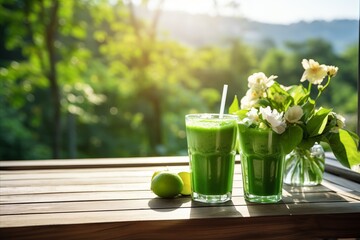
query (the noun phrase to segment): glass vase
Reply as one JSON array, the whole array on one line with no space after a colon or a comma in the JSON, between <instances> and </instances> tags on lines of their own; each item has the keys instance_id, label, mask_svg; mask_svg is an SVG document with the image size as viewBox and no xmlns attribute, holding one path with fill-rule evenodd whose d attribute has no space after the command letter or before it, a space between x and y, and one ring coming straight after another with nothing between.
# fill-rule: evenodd
<instances>
[{"instance_id":1,"label":"glass vase","mask_svg":"<svg viewBox=\"0 0 360 240\"><path fill-rule=\"evenodd\" d=\"M296 186L314 186L319 184L322 182L325 165L325 157L324 150L320 144L316 143L310 149L306 149L298 147L293 150L290 154L286 155L285 161L284 178L284 183L289 185Z\"/></svg>"}]
</instances>

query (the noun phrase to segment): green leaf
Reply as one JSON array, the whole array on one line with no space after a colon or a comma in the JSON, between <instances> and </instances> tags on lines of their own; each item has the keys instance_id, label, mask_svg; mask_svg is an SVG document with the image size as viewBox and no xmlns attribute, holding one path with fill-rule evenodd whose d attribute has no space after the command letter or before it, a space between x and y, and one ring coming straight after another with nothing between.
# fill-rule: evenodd
<instances>
[{"instance_id":1,"label":"green leaf","mask_svg":"<svg viewBox=\"0 0 360 240\"><path fill-rule=\"evenodd\" d=\"M282 145L284 153L286 154L290 153L302 140L303 136L303 129L299 126L295 125L291 125L293 126L288 127L285 132L280 135L280 144Z\"/></svg>"},{"instance_id":2,"label":"green leaf","mask_svg":"<svg viewBox=\"0 0 360 240\"><path fill-rule=\"evenodd\" d=\"M234 99L229 108L229 114L233 114L237 112L239 110L240 110L239 106L239 102L236 94L234 98Z\"/></svg>"},{"instance_id":3,"label":"green leaf","mask_svg":"<svg viewBox=\"0 0 360 240\"><path fill-rule=\"evenodd\" d=\"M245 114L247 114L249 110L243 109L241 110L236 111L238 112L232 113L238 116L241 121L243 119L248 116Z\"/></svg>"},{"instance_id":4,"label":"green leaf","mask_svg":"<svg viewBox=\"0 0 360 240\"><path fill-rule=\"evenodd\" d=\"M294 105L302 105L307 101L309 94L307 93L307 89L305 88L301 85L296 85L292 87L288 90L288 93L293 97L294 101Z\"/></svg>"},{"instance_id":5,"label":"green leaf","mask_svg":"<svg viewBox=\"0 0 360 240\"><path fill-rule=\"evenodd\" d=\"M267 97L270 101L273 109L276 109L281 112L285 112L290 105L292 102L293 104L293 99L287 91L282 88L281 87L279 83L275 82L272 86L268 88L267 93Z\"/></svg>"},{"instance_id":6,"label":"green leaf","mask_svg":"<svg viewBox=\"0 0 360 240\"><path fill-rule=\"evenodd\" d=\"M339 129L339 133L331 133L327 138L329 144L332 150L332 151L339 162L344 166L350 168L359 164L360 164L360 153L357 148L359 140L359 138L355 137L353 133L343 129Z\"/></svg>"},{"instance_id":7,"label":"green leaf","mask_svg":"<svg viewBox=\"0 0 360 240\"><path fill-rule=\"evenodd\" d=\"M315 108L315 105L312 103L308 101L302 106L302 108L304 112L304 114L302 118L304 120L308 119L313 113Z\"/></svg>"},{"instance_id":8,"label":"green leaf","mask_svg":"<svg viewBox=\"0 0 360 240\"><path fill-rule=\"evenodd\" d=\"M349 131L347 131L353 139L355 142L358 147L359 145L359 137L356 133Z\"/></svg>"},{"instance_id":9,"label":"green leaf","mask_svg":"<svg viewBox=\"0 0 360 240\"><path fill-rule=\"evenodd\" d=\"M304 149L310 149L316 142L319 143L322 141L323 141L324 137L325 136L319 135L314 137L308 138L304 137L299 145L299 147L303 148Z\"/></svg>"},{"instance_id":10,"label":"green leaf","mask_svg":"<svg viewBox=\"0 0 360 240\"><path fill-rule=\"evenodd\" d=\"M324 129L325 129L328 119L328 116L332 109L320 108L319 110L314 113L314 114L309 120L306 124L306 129L309 136L310 137L311 137L322 134Z\"/></svg>"},{"instance_id":11,"label":"green leaf","mask_svg":"<svg viewBox=\"0 0 360 240\"><path fill-rule=\"evenodd\" d=\"M245 118L248 111L249 110L244 109L240 109L239 106L239 102L236 95L235 95L234 99L232 103L229 108L229 114L234 114L238 116L240 120Z\"/></svg>"},{"instance_id":12,"label":"green leaf","mask_svg":"<svg viewBox=\"0 0 360 240\"><path fill-rule=\"evenodd\" d=\"M266 98L261 98L258 100L257 101L255 105L255 107L261 107L259 106L266 108L268 106L272 107L272 105L270 101Z\"/></svg>"},{"instance_id":13,"label":"green leaf","mask_svg":"<svg viewBox=\"0 0 360 240\"><path fill-rule=\"evenodd\" d=\"M323 132L325 133L330 132L331 132L331 129L335 128L337 124L337 120L334 114L335 113L330 113L328 116L327 124Z\"/></svg>"}]
</instances>

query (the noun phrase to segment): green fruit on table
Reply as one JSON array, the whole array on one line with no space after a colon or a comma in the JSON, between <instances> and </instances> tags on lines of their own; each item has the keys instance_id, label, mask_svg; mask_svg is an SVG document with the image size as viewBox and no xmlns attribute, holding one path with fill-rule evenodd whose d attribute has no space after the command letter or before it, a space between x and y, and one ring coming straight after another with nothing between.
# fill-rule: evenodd
<instances>
[{"instance_id":1,"label":"green fruit on table","mask_svg":"<svg viewBox=\"0 0 360 240\"><path fill-rule=\"evenodd\" d=\"M183 172L179 172L178 174L181 178L182 179L184 184L183 189L181 192L182 195L191 195L191 188L190 177L190 173L185 171Z\"/></svg>"},{"instance_id":2,"label":"green fruit on table","mask_svg":"<svg viewBox=\"0 0 360 240\"><path fill-rule=\"evenodd\" d=\"M159 172L155 172L153 175L151 182L151 190L158 196L164 198L172 198L177 196L182 192L184 185L183 181L179 175L178 174L167 171L161 171Z\"/></svg>"}]
</instances>

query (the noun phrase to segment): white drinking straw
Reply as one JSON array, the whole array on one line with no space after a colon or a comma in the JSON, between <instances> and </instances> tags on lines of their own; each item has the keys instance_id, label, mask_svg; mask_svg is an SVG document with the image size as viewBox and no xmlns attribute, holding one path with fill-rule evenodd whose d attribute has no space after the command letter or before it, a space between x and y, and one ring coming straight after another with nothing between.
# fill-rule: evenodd
<instances>
[{"instance_id":1,"label":"white drinking straw","mask_svg":"<svg viewBox=\"0 0 360 240\"><path fill-rule=\"evenodd\" d=\"M223 118L224 111L226 98L227 93L228 85L224 84L223 89L221 104L220 109L220 113L219 118Z\"/></svg>"}]
</instances>

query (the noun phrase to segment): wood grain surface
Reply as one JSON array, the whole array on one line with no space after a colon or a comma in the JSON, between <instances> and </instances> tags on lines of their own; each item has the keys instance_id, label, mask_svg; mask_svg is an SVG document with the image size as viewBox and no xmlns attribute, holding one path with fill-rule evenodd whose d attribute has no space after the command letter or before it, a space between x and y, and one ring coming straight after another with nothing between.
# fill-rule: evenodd
<instances>
[{"instance_id":1,"label":"wood grain surface","mask_svg":"<svg viewBox=\"0 0 360 240\"><path fill-rule=\"evenodd\" d=\"M150 180L154 171L165 167L174 172L188 170L187 158L181 157L162 158L108 159L86 160L77 160L72 163L67 160L56 160L57 164L45 160L42 166L39 160L33 165L27 162L0 162L0 239L170 239L307 239L346 238L360 237L360 185L356 182L326 172L322 185L311 187L294 187L283 185L283 200L275 204L257 204L246 202L243 195L240 164L236 163L232 201L218 205L193 202L189 196L184 196L173 199L159 199L150 190Z\"/></svg>"}]
</instances>

